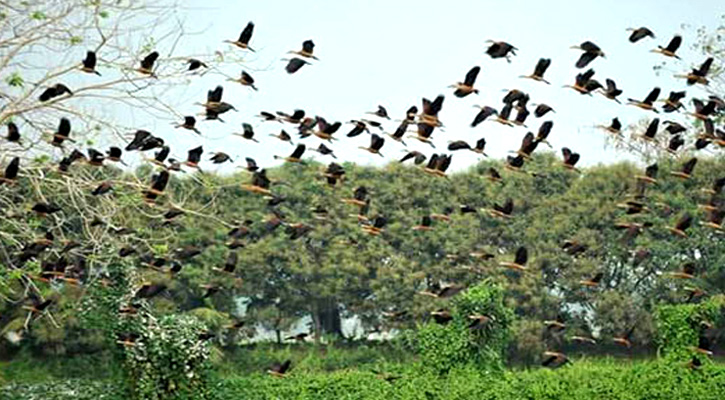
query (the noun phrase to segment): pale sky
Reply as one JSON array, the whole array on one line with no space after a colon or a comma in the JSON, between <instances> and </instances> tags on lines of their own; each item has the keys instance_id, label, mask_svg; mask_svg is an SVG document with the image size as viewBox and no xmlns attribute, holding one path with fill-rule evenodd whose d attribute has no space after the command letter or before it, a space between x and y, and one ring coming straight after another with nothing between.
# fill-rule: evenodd
<instances>
[{"instance_id":1,"label":"pale sky","mask_svg":"<svg viewBox=\"0 0 725 400\"><path fill-rule=\"evenodd\" d=\"M197 53L231 48L221 40L236 39L249 20L256 24L251 44L258 52L247 56L248 64L224 72L236 76L242 68L255 76L258 93L210 73L185 88L180 110L184 115L201 111L192 101L205 101L206 91L221 83L225 89L224 98L241 111L226 113L226 125L213 120L198 123L205 137L169 127L168 121L156 121L152 132L168 140L175 155L184 159L186 150L201 144L208 153L222 149L242 163L245 156L252 156L262 166L276 165L272 154L287 155L293 147L268 136L283 127L254 117L261 111L304 109L310 115L321 115L331 122L362 118L382 103L394 119L400 119L411 105L421 106L421 97L447 96L439 116L447 129L433 133L436 151L444 151L449 140L463 139L472 144L482 136L488 141L487 154L499 159L518 147L527 128L508 128L490 121L471 129L470 124L477 112L472 106L478 104L500 108L505 89L517 88L530 94L532 103L544 102L557 111L537 120L532 114L526 123L534 133L545 119L555 121L550 140L558 154L562 145L582 154L581 165L610 162L627 157L604 147L605 132L594 128L595 124L606 124L617 115L624 125L655 116L634 107L616 104L600 95L583 96L561 86L572 82L579 71L573 66L581 52L569 48L588 39L599 45L607 55L590 63L601 83L612 77L625 92L619 99L634 98L643 99L655 85L661 87L664 96L672 90L687 89L688 97L705 95L701 90L671 77L701 63L707 57L693 50L697 27L704 26L712 30L724 21L725 3L721 1L487 1L264 1L184 0L186 26L205 33L185 38L185 46ZM349 139L344 136L352 125L344 125L336 135L340 139L331 146L341 160L365 164L380 164L400 157L403 146L388 139L383 149L385 160L356 148L370 144L368 134ZM290 76L284 70L286 51L299 48L305 39L313 39L319 60ZM678 53L684 61L670 61L658 77L652 68L666 59L649 51L659 45L665 46L675 33L683 35L683 44ZM476 64L482 68L476 83L482 94L458 99L447 86L463 79L466 72ZM486 39L504 40L519 48L511 63L485 55ZM551 86L518 77L531 73L540 56L553 59L546 76ZM626 28L648 26L658 37L630 44ZM451 170L465 169L480 158L471 152L455 151ZM229 134L241 131L241 122L252 123L262 143L255 144ZM407 139L408 147L432 154L430 146ZM309 149L321 142L313 137L305 140ZM391 133L398 124L391 121L384 126ZM307 152L325 163L332 158ZM684 115L663 117L684 121ZM290 134L297 133L289 124L284 127Z\"/></svg>"}]
</instances>

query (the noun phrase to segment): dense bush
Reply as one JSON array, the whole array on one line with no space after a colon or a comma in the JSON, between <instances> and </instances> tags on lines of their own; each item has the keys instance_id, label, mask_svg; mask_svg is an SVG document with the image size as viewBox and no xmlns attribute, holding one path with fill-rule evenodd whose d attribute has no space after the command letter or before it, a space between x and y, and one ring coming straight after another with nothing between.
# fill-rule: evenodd
<instances>
[{"instance_id":1,"label":"dense bush","mask_svg":"<svg viewBox=\"0 0 725 400\"><path fill-rule=\"evenodd\" d=\"M725 296L715 296L702 303L696 304L662 305L657 308L655 315L655 319L657 326L657 340L659 353L668 359L676 361L682 361L690 359L694 355L704 362L705 358L692 351L692 347L698 345L698 338L705 330L705 325L719 326L722 321L722 316L725 309Z\"/></svg>"},{"instance_id":2,"label":"dense bush","mask_svg":"<svg viewBox=\"0 0 725 400\"><path fill-rule=\"evenodd\" d=\"M457 366L461 366L469 363L485 369L499 369L502 365L504 352L508 343L510 332L509 328L513 319L513 312L504 305L504 291L500 286L486 280L458 295L452 301L450 311L454 319L445 325L429 322L419 327L417 343L423 365L430 370L445 373ZM472 321L468 316L483 315L490 318L489 322L479 329L468 329Z\"/></svg>"},{"instance_id":3,"label":"dense bush","mask_svg":"<svg viewBox=\"0 0 725 400\"><path fill-rule=\"evenodd\" d=\"M149 315L137 317L135 330L139 335L135 345L125 347L123 365L126 376L129 398L141 400L194 399L208 399L210 394L209 382L211 370L210 353L210 346L207 341L201 340L200 336L205 330L204 326L195 318L188 316L171 315L160 317L158 320Z\"/></svg>"}]
</instances>

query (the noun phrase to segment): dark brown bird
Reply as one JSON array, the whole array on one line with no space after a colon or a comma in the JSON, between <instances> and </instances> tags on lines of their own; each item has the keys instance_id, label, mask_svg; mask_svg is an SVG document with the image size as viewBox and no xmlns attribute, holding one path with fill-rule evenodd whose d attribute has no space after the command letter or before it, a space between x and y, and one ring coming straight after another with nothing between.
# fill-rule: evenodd
<instances>
[{"instance_id":1,"label":"dark brown bird","mask_svg":"<svg viewBox=\"0 0 725 400\"><path fill-rule=\"evenodd\" d=\"M74 141L70 137L71 127L71 123L67 118L63 117L60 121L59 125L56 131L53 135L53 138L50 144L56 147L62 147L65 140Z\"/></svg>"},{"instance_id":2,"label":"dark brown bird","mask_svg":"<svg viewBox=\"0 0 725 400\"><path fill-rule=\"evenodd\" d=\"M500 58L505 58L510 64L511 60L510 57L516 55L517 48L510 44L502 41L487 40L487 43L491 43L487 49L486 52L491 58L495 59Z\"/></svg>"},{"instance_id":3,"label":"dark brown bird","mask_svg":"<svg viewBox=\"0 0 725 400\"><path fill-rule=\"evenodd\" d=\"M320 60L313 54L315 45L312 40L305 40L302 44L302 49L297 51L288 51L288 54L294 54L298 55L302 57L310 58L316 60Z\"/></svg>"},{"instance_id":4,"label":"dark brown bird","mask_svg":"<svg viewBox=\"0 0 725 400\"><path fill-rule=\"evenodd\" d=\"M16 143L21 144L21 139L19 130L16 124L12 122L8 122L7 127L7 135L5 138L7 141Z\"/></svg>"},{"instance_id":5,"label":"dark brown bird","mask_svg":"<svg viewBox=\"0 0 725 400\"><path fill-rule=\"evenodd\" d=\"M609 78L605 80L606 87L601 93L610 100L614 100L615 102L620 103L620 101L616 98L624 92L616 86L616 82Z\"/></svg>"},{"instance_id":6,"label":"dark brown bird","mask_svg":"<svg viewBox=\"0 0 725 400\"><path fill-rule=\"evenodd\" d=\"M292 74L296 72L301 69L304 65L310 64L310 63L302 59L295 57L291 59L283 59L284 61L288 61L287 66L286 64L285 69L288 74Z\"/></svg>"},{"instance_id":7,"label":"dark brown bird","mask_svg":"<svg viewBox=\"0 0 725 400\"><path fill-rule=\"evenodd\" d=\"M192 58L185 61L188 65L188 71L193 71L197 70L201 68L208 68L208 65L201 61L197 59Z\"/></svg>"},{"instance_id":8,"label":"dark brown bird","mask_svg":"<svg viewBox=\"0 0 725 400\"><path fill-rule=\"evenodd\" d=\"M92 191L91 193L93 196L97 196L105 194L110 192L113 188L111 183L107 181L103 182Z\"/></svg>"},{"instance_id":9,"label":"dark brown bird","mask_svg":"<svg viewBox=\"0 0 725 400\"><path fill-rule=\"evenodd\" d=\"M271 180L267 177L265 168L258 171L254 170L250 184L245 184L241 185L242 189L250 191L254 193L261 194L267 196L271 196L270 185L271 187Z\"/></svg>"},{"instance_id":10,"label":"dark brown bird","mask_svg":"<svg viewBox=\"0 0 725 400\"><path fill-rule=\"evenodd\" d=\"M423 153L416 151L407 151L405 155L399 160L400 164L408 160L413 159L415 164L415 165L419 165L423 163L424 163L427 158Z\"/></svg>"},{"instance_id":11,"label":"dark brown bird","mask_svg":"<svg viewBox=\"0 0 725 400\"><path fill-rule=\"evenodd\" d=\"M641 27L639 28L629 28L626 30L632 32L629 37L629 41L632 43L635 43L647 37L655 38L654 34L649 28L645 27Z\"/></svg>"},{"instance_id":12,"label":"dark brown bird","mask_svg":"<svg viewBox=\"0 0 725 400\"><path fill-rule=\"evenodd\" d=\"M689 213L685 212L681 216L674 227L667 227L668 230L674 234L681 237L687 237L686 231L692 224L692 217Z\"/></svg>"},{"instance_id":13,"label":"dark brown bird","mask_svg":"<svg viewBox=\"0 0 725 400\"><path fill-rule=\"evenodd\" d=\"M59 83L47 88L43 91L39 97L39 101L44 102L51 100L54 98L59 97L67 93L70 97L73 93L65 84Z\"/></svg>"},{"instance_id":14,"label":"dark brown bird","mask_svg":"<svg viewBox=\"0 0 725 400\"><path fill-rule=\"evenodd\" d=\"M461 98L465 97L473 93L478 94L479 90L474 88L474 85L481 68L479 66L475 66L468 71L463 82L458 82L455 84L448 87L456 89L454 93L455 96Z\"/></svg>"},{"instance_id":15,"label":"dark brown bird","mask_svg":"<svg viewBox=\"0 0 725 400\"><path fill-rule=\"evenodd\" d=\"M654 118L650 123L645 131L642 135L641 137L646 141L653 142L658 131L659 125L659 118Z\"/></svg>"},{"instance_id":16,"label":"dark brown bird","mask_svg":"<svg viewBox=\"0 0 725 400\"><path fill-rule=\"evenodd\" d=\"M701 64L699 68L693 68L689 74L683 75L676 75L674 77L685 78L688 85L693 85L697 83L704 85L708 85L710 83L706 77L709 72L711 67L714 60L714 57L709 57Z\"/></svg>"},{"instance_id":17,"label":"dark brown bird","mask_svg":"<svg viewBox=\"0 0 725 400\"><path fill-rule=\"evenodd\" d=\"M536 118L540 118L544 116L548 113L551 112L555 112L555 110L550 106L546 104L541 103L537 105L534 111L534 114Z\"/></svg>"},{"instance_id":18,"label":"dark brown bird","mask_svg":"<svg viewBox=\"0 0 725 400\"><path fill-rule=\"evenodd\" d=\"M659 46L655 49L650 51L664 55L668 57L672 57L677 59L681 58L675 54L679 48L682 42L682 37L676 34L671 40L666 47Z\"/></svg>"},{"instance_id":19,"label":"dark brown bird","mask_svg":"<svg viewBox=\"0 0 725 400\"><path fill-rule=\"evenodd\" d=\"M625 336L618 336L613 338L613 342L631 349L632 343L632 337L636 326L632 326L624 335Z\"/></svg>"},{"instance_id":20,"label":"dark brown bird","mask_svg":"<svg viewBox=\"0 0 725 400\"><path fill-rule=\"evenodd\" d=\"M252 125L248 123L242 123L243 131L241 134L237 133L234 134L235 136L239 136L245 139L252 141L256 143L260 143L259 142L258 140L254 138L255 133Z\"/></svg>"},{"instance_id":21,"label":"dark brown bird","mask_svg":"<svg viewBox=\"0 0 725 400\"><path fill-rule=\"evenodd\" d=\"M298 144L295 149L290 156L286 157L279 156L275 155L274 158L277 159L282 159L288 162L295 163L302 163L304 162L300 159L304 153L307 147L303 144Z\"/></svg>"},{"instance_id":22,"label":"dark brown bird","mask_svg":"<svg viewBox=\"0 0 725 400\"><path fill-rule=\"evenodd\" d=\"M681 91L677 92L675 91L671 91L667 99L661 100L664 102L663 109L664 113L670 113L678 110L684 107L684 104L680 101L686 97L686 91Z\"/></svg>"},{"instance_id":23,"label":"dark brown bird","mask_svg":"<svg viewBox=\"0 0 725 400\"><path fill-rule=\"evenodd\" d=\"M20 161L19 157L14 157L6 167L2 176L0 176L0 186L6 183L10 185L10 184L14 184L17 178L19 170L19 165Z\"/></svg>"},{"instance_id":24,"label":"dark brown bird","mask_svg":"<svg viewBox=\"0 0 725 400\"><path fill-rule=\"evenodd\" d=\"M198 168L198 165L201 160L201 158L203 151L203 146L198 146L198 147L188 150L187 155L187 159L184 163L184 165L194 168Z\"/></svg>"},{"instance_id":25,"label":"dark brown bird","mask_svg":"<svg viewBox=\"0 0 725 400\"><path fill-rule=\"evenodd\" d=\"M585 67L592 61L598 57L606 58L604 52L597 45L590 41L586 41L577 46L572 46L571 48L580 50L584 51L576 63L575 66L580 69Z\"/></svg>"},{"instance_id":26,"label":"dark brown bird","mask_svg":"<svg viewBox=\"0 0 725 400\"><path fill-rule=\"evenodd\" d=\"M521 271L526 271L526 264L528 260L528 253L526 247L520 246L516 251L515 257L513 262L500 262L499 265L507 268L516 270Z\"/></svg>"},{"instance_id":27,"label":"dark brown bird","mask_svg":"<svg viewBox=\"0 0 725 400\"><path fill-rule=\"evenodd\" d=\"M286 376L286 373L290 370L291 366L291 360L287 360L282 363L276 363L271 366L267 371L268 374L281 378Z\"/></svg>"},{"instance_id":28,"label":"dark brown bird","mask_svg":"<svg viewBox=\"0 0 725 400\"><path fill-rule=\"evenodd\" d=\"M600 283L604 276L603 272L599 272L589 279L580 281L579 283L584 286L591 287L597 287Z\"/></svg>"},{"instance_id":29,"label":"dark brown bird","mask_svg":"<svg viewBox=\"0 0 725 400\"><path fill-rule=\"evenodd\" d=\"M383 146L385 142L384 138L378 135L373 133L371 136L371 141L369 147L360 146L359 148L367 151L373 154L376 154L382 157L383 156L380 150Z\"/></svg>"},{"instance_id":30,"label":"dark brown bird","mask_svg":"<svg viewBox=\"0 0 725 400\"><path fill-rule=\"evenodd\" d=\"M82 66L81 69L83 72L97 74L95 75L102 76L95 68L97 63L96 53L93 51L87 51L86 56L82 62Z\"/></svg>"},{"instance_id":31,"label":"dark brown bird","mask_svg":"<svg viewBox=\"0 0 725 400\"><path fill-rule=\"evenodd\" d=\"M554 369L558 368L570 362L567 356L561 352L549 351L545 351L543 354L542 366Z\"/></svg>"},{"instance_id":32,"label":"dark brown bird","mask_svg":"<svg viewBox=\"0 0 725 400\"><path fill-rule=\"evenodd\" d=\"M571 152L571 150L566 147L562 148L563 160L563 166L568 169L577 171L576 170L575 166L581 157L578 153Z\"/></svg>"},{"instance_id":33,"label":"dark brown bird","mask_svg":"<svg viewBox=\"0 0 725 400\"><path fill-rule=\"evenodd\" d=\"M152 177L151 186L150 188L144 191L144 201L148 204L152 205L155 204L157 198L162 195L167 185L170 176L168 171L162 170L157 174Z\"/></svg>"},{"instance_id":34,"label":"dark brown bird","mask_svg":"<svg viewBox=\"0 0 725 400\"><path fill-rule=\"evenodd\" d=\"M184 118L184 122L179 124L175 125L175 128L182 128L190 130L198 134L202 133L195 127L196 123L196 118L192 116L185 116Z\"/></svg>"},{"instance_id":35,"label":"dark brown bird","mask_svg":"<svg viewBox=\"0 0 725 400\"><path fill-rule=\"evenodd\" d=\"M436 298L449 298L454 296L459 293L465 289L465 287L458 285L445 285L434 291L425 291L419 292L419 294Z\"/></svg>"},{"instance_id":36,"label":"dark brown bird","mask_svg":"<svg viewBox=\"0 0 725 400\"><path fill-rule=\"evenodd\" d=\"M693 279L696 274L696 267L695 263L691 262L686 262L688 263L683 264L681 270L674 272L669 273L670 277L681 279Z\"/></svg>"},{"instance_id":37,"label":"dark brown bird","mask_svg":"<svg viewBox=\"0 0 725 400\"><path fill-rule=\"evenodd\" d=\"M539 82L543 82L547 84L551 84L546 80L544 79L544 75L551 63L551 59L545 58L540 58L537 63L535 67L534 72L530 75L523 75L519 77L524 78L532 79Z\"/></svg>"},{"instance_id":38,"label":"dark brown bird","mask_svg":"<svg viewBox=\"0 0 725 400\"><path fill-rule=\"evenodd\" d=\"M681 170L677 171L670 171L670 175L676 176L683 179L689 179L698 161L697 157L693 157L683 164Z\"/></svg>"},{"instance_id":39,"label":"dark brown bird","mask_svg":"<svg viewBox=\"0 0 725 400\"><path fill-rule=\"evenodd\" d=\"M344 198L340 200L346 204L351 204L356 205L360 207L364 206L367 199L368 193L368 189L364 186L360 186L356 188L355 187L352 198Z\"/></svg>"},{"instance_id":40,"label":"dark brown bird","mask_svg":"<svg viewBox=\"0 0 725 400\"><path fill-rule=\"evenodd\" d=\"M148 299L152 298L164 292L167 288L165 284L161 283L145 283L135 292L134 298L139 299L145 298Z\"/></svg>"},{"instance_id":41,"label":"dark brown bird","mask_svg":"<svg viewBox=\"0 0 725 400\"><path fill-rule=\"evenodd\" d=\"M254 23L250 21L245 27L241 33L238 39L234 41L226 40L224 42L232 44L237 47L242 49L246 49L253 52L256 51L249 46L249 41L250 41L255 27Z\"/></svg>"},{"instance_id":42,"label":"dark brown bird","mask_svg":"<svg viewBox=\"0 0 725 400\"><path fill-rule=\"evenodd\" d=\"M631 98L628 99L628 104L633 105L642 109L650 111L658 112L654 107L654 102L656 102L660 94L660 88L655 86L643 101L639 101Z\"/></svg>"},{"instance_id":43,"label":"dark brown bird","mask_svg":"<svg viewBox=\"0 0 725 400\"><path fill-rule=\"evenodd\" d=\"M154 74L153 70L155 62L156 62L159 56L159 52L154 51L149 54L141 60L140 67L135 70L141 73L147 75L153 76Z\"/></svg>"},{"instance_id":44,"label":"dark brown bird","mask_svg":"<svg viewBox=\"0 0 725 400\"><path fill-rule=\"evenodd\" d=\"M231 157L227 154L223 152L216 152L209 160L213 162L215 164L221 164L228 161L231 162Z\"/></svg>"}]
</instances>

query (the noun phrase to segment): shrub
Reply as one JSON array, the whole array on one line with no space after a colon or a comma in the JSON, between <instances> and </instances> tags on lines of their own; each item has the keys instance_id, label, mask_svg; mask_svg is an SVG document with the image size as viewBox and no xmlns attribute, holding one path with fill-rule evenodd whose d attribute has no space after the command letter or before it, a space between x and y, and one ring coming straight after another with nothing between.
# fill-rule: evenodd
<instances>
[{"instance_id":1,"label":"shrub","mask_svg":"<svg viewBox=\"0 0 725 400\"><path fill-rule=\"evenodd\" d=\"M698 345L698 339L703 329L703 323L718 325L722 319L722 314L725 309L725 296L716 296L703 303L695 304L662 305L657 308L655 315L657 330L657 336L658 352L667 359L674 361L683 361L691 359L694 355L704 362L705 358L692 351L692 347Z\"/></svg>"},{"instance_id":2,"label":"shrub","mask_svg":"<svg viewBox=\"0 0 725 400\"><path fill-rule=\"evenodd\" d=\"M424 366L440 373L445 373L457 366L461 366L469 363L485 369L500 369L510 334L510 327L514 313L503 304L503 288L486 280L460 294L452 300L451 309L453 320L444 326L430 322L419 327L417 340L418 348ZM483 328L477 329L469 329L471 315L485 315L492 319Z\"/></svg>"},{"instance_id":3,"label":"shrub","mask_svg":"<svg viewBox=\"0 0 725 400\"><path fill-rule=\"evenodd\" d=\"M123 363L129 397L140 400L197 399L206 399L210 397L210 376L211 372L210 353L210 345L205 341L200 340L199 335L206 330L198 320L190 316L169 315L156 319L150 315L140 314L134 319L134 332L139 334L135 346L124 346Z\"/></svg>"}]
</instances>

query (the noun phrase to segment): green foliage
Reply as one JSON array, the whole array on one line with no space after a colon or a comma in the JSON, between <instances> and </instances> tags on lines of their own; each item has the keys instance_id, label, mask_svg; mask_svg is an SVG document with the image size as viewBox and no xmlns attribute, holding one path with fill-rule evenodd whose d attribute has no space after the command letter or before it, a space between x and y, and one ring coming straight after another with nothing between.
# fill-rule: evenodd
<instances>
[{"instance_id":1,"label":"green foliage","mask_svg":"<svg viewBox=\"0 0 725 400\"><path fill-rule=\"evenodd\" d=\"M711 298L702 303L696 304L662 305L657 308L655 315L655 319L657 327L657 340L659 353L671 361L685 361L691 359L694 355L704 362L707 358L693 351L693 347L698 345L698 338L706 330L706 326L718 326L722 321L723 312L725 312L725 296L720 295Z\"/></svg>"},{"instance_id":2,"label":"green foliage","mask_svg":"<svg viewBox=\"0 0 725 400\"><path fill-rule=\"evenodd\" d=\"M418 328L418 348L423 365L429 369L442 373L448 372L456 366L471 364L484 369L498 369L502 366L504 353L507 347L514 313L504 305L504 290L489 280L485 280L453 298L451 312L453 320L443 326L431 321ZM469 329L472 320L468 317L479 315L485 316L491 319L481 329Z\"/></svg>"},{"instance_id":3,"label":"green foliage","mask_svg":"<svg viewBox=\"0 0 725 400\"><path fill-rule=\"evenodd\" d=\"M24 80L21 75L17 72L13 72L5 80L8 85L12 87L23 87L24 85Z\"/></svg>"},{"instance_id":4,"label":"green foliage","mask_svg":"<svg viewBox=\"0 0 725 400\"><path fill-rule=\"evenodd\" d=\"M199 341L199 335L205 331L204 327L196 318L189 316L167 315L157 320L153 317L141 314L127 325L133 325L139 336L134 346L124 346L124 367L130 398L140 400L185 399L209 399L210 361L210 347L207 341Z\"/></svg>"}]
</instances>

